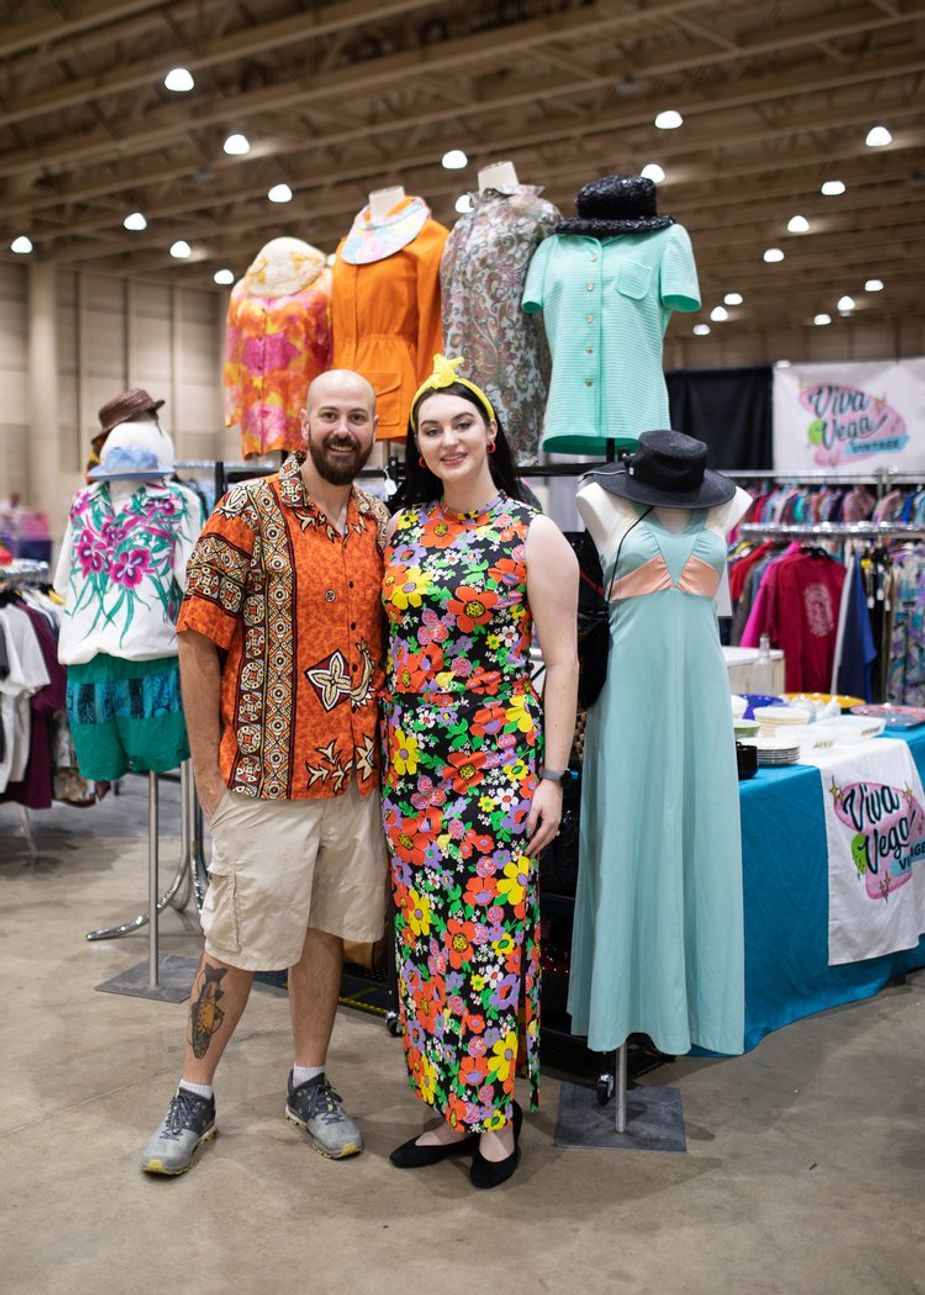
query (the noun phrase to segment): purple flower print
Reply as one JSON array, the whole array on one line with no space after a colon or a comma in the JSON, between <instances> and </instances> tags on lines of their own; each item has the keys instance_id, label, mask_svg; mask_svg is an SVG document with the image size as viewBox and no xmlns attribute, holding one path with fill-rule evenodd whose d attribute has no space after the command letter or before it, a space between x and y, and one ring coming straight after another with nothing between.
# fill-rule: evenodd
<instances>
[{"instance_id":1,"label":"purple flower print","mask_svg":"<svg viewBox=\"0 0 925 1295\"><path fill-rule=\"evenodd\" d=\"M489 1046L493 1047L495 1043L499 1041L501 1037L501 1031L497 1026L493 1025L486 1030L483 1036L486 1042Z\"/></svg>"},{"instance_id":2,"label":"purple flower print","mask_svg":"<svg viewBox=\"0 0 925 1295\"><path fill-rule=\"evenodd\" d=\"M448 994L452 994L457 993L463 986L465 978L460 971L452 970L446 975L446 989Z\"/></svg>"},{"instance_id":3,"label":"purple flower print","mask_svg":"<svg viewBox=\"0 0 925 1295\"><path fill-rule=\"evenodd\" d=\"M445 654L447 658L460 657L468 657L471 655L474 645L473 639L468 636L460 636L448 645Z\"/></svg>"},{"instance_id":4,"label":"purple flower print","mask_svg":"<svg viewBox=\"0 0 925 1295\"><path fill-rule=\"evenodd\" d=\"M421 618L423 624L431 627L438 623L437 613L432 609L428 608L423 610Z\"/></svg>"},{"instance_id":5,"label":"purple flower print","mask_svg":"<svg viewBox=\"0 0 925 1295\"><path fill-rule=\"evenodd\" d=\"M396 853L391 860L391 873L394 885L398 885L411 886L413 881L413 871L410 863L402 859Z\"/></svg>"},{"instance_id":6,"label":"purple flower print","mask_svg":"<svg viewBox=\"0 0 925 1295\"><path fill-rule=\"evenodd\" d=\"M502 979L492 992L490 1001L492 1006L504 1009L515 1008L516 1002L519 987L519 976L515 974L509 974Z\"/></svg>"},{"instance_id":7,"label":"purple flower print","mask_svg":"<svg viewBox=\"0 0 925 1295\"><path fill-rule=\"evenodd\" d=\"M476 923L474 927L473 942L477 947L483 945L489 941L489 929L484 923Z\"/></svg>"},{"instance_id":8,"label":"purple flower print","mask_svg":"<svg viewBox=\"0 0 925 1295\"><path fill-rule=\"evenodd\" d=\"M104 570L106 563L105 548L101 545L92 531L84 530L78 538L75 548L76 555L81 568L82 575L86 577L92 573L99 573Z\"/></svg>"},{"instance_id":9,"label":"purple flower print","mask_svg":"<svg viewBox=\"0 0 925 1295\"><path fill-rule=\"evenodd\" d=\"M110 575L112 579L128 588L136 588L150 569L150 555L149 550L142 548L135 548L126 553L121 554L113 563L110 568Z\"/></svg>"},{"instance_id":10,"label":"purple flower print","mask_svg":"<svg viewBox=\"0 0 925 1295\"><path fill-rule=\"evenodd\" d=\"M457 994L448 996L447 1005L448 1010L456 1017L460 1017L465 1013L466 1007L465 1002L461 996Z\"/></svg>"},{"instance_id":11,"label":"purple flower print","mask_svg":"<svg viewBox=\"0 0 925 1295\"><path fill-rule=\"evenodd\" d=\"M472 1035L469 1040L467 1047L468 1054L475 1057L484 1056L487 1050L487 1046L483 1038L477 1035Z\"/></svg>"},{"instance_id":12,"label":"purple flower print","mask_svg":"<svg viewBox=\"0 0 925 1295\"><path fill-rule=\"evenodd\" d=\"M483 856L478 859L476 866L476 871L479 876L484 877L494 876L497 870L495 863L489 856Z\"/></svg>"},{"instance_id":13,"label":"purple flower print","mask_svg":"<svg viewBox=\"0 0 925 1295\"><path fill-rule=\"evenodd\" d=\"M407 1026L407 1035L409 1043L412 1047L422 1050L424 1046L426 1038L425 1032L420 1024L417 1020L410 1020Z\"/></svg>"}]
</instances>

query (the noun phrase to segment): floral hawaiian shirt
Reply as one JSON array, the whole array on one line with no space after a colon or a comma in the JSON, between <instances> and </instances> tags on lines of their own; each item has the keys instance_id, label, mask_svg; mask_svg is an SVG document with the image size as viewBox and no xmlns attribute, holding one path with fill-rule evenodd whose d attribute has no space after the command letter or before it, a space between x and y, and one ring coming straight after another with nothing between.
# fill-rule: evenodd
<instances>
[{"instance_id":1,"label":"floral hawaiian shirt","mask_svg":"<svg viewBox=\"0 0 925 1295\"><path fill-rule=\"evenodd\" d=\"M201 513L199 502L191 491L178 484L142 483L131 495L114 501L107 481L80 490L73 500L54 582L56 590L65 602L58 648L60 662L71 665L85 663L101 653L128 660L143 661L178 655L175 625L185 585L187 563L199 533Z\"/></svg>"},{"instance_id":2,"label":"floral hawaiian shirt","mask_svg":"<svg viewBox=\"0 0 925 1295\"><path fill-rule=\"evenodd\" d=\"M378 785L378 697L383 679L383 639L380 597L387 512L381 503L359 490L352 491L343 533L336 530L306 491L300 471L305 453L291 455L277 475L236 485L219 504L206 525L189 566L187 590L177 630L194 630L213 640L226 654L222 670L220 767L227 785L237 792L265 799L324 799L345 793L355 778L363 795Z\"/></svg>"}]
</instances>

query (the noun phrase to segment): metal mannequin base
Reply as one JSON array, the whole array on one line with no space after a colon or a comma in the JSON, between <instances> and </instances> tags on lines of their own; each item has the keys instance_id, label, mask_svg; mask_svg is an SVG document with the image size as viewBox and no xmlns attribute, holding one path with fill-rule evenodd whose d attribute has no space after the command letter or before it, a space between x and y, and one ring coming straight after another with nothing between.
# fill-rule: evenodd
<instances>
[{"instance_id":1,"label":"metal mannequin base","mask_svg":"<svg viewBox=\"0 0 925 1295\"><path fill-rule=\"evenodd\" d=\"M197 965L196 959L167 954L159 956L155 983L151 981L149 960L139 963L95 987L98 991L179 1003L185 1001L189 996Z\"/></svg>"},{"instance_id":2,"label":"metal mannequin base","mask_svg":"<svg viewBox=\"0 0 925 1295\"><path fill-rule=\"evenodd\" d=\"M618 1132L616 1126L616 1096L605 1105L600 1104L593 1086L564 1083L561 1088L555 1142L558 1146L578 1148L587 1147L628 1150L687 1152L680 1089L646 1084L631 1088L626 1091L625 1131Z\"/></svg>"}]
</instances>

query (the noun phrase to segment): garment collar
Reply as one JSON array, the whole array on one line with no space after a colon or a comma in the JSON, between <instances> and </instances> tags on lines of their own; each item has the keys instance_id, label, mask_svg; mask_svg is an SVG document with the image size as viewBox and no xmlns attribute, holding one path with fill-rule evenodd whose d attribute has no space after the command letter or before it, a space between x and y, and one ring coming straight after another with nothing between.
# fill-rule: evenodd
<instances>
[{"instance_id":1,"label":"garment collar","mask_svg":"<svg viewBox=\"0 0 925 1295\"><path fill-rule=\"evenodd\" d=\"M430 210L424 199L419 197L406 197L377 222L373 220L369 206L364 207L355 218L351 229L338 250L338 257L350 264L360 265L376 262L394 254L411 242L420 232L430 215Z\"/></svg>"}]
</instances>

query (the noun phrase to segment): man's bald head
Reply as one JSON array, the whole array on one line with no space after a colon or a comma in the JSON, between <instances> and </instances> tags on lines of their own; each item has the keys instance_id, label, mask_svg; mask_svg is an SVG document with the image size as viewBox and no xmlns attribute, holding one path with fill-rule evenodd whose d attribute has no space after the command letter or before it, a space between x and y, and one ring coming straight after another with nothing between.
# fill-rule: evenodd
<instances>
[{"instance_id":1,"label":"man's bald head","mask_svg":"<svg viewBox=\"0 0 925 1295\"><path fill-rule=\"evenodd\" d=\"M308 454L319 476L330 484L343 485L353 480L368 459L374 445L377 422L375 390L365 377L351 370L337 369L323 373L313 380L308 389L302 423Z\"/></svg>"},{"instance_id":2,"label":"man's bald head","mask_svg":"<svg viewBox=\"0 0 925 1295\"><path fill-rule=\"evenodd\" d=\"M371 383L359 373L346 369L332 369L321 374L309 384L306 397L306 412L310 415L326 401L342 406L344 402L360 404L366 408L371 419L376 417L376 393Z\"/></svg>"}]
</instances>

